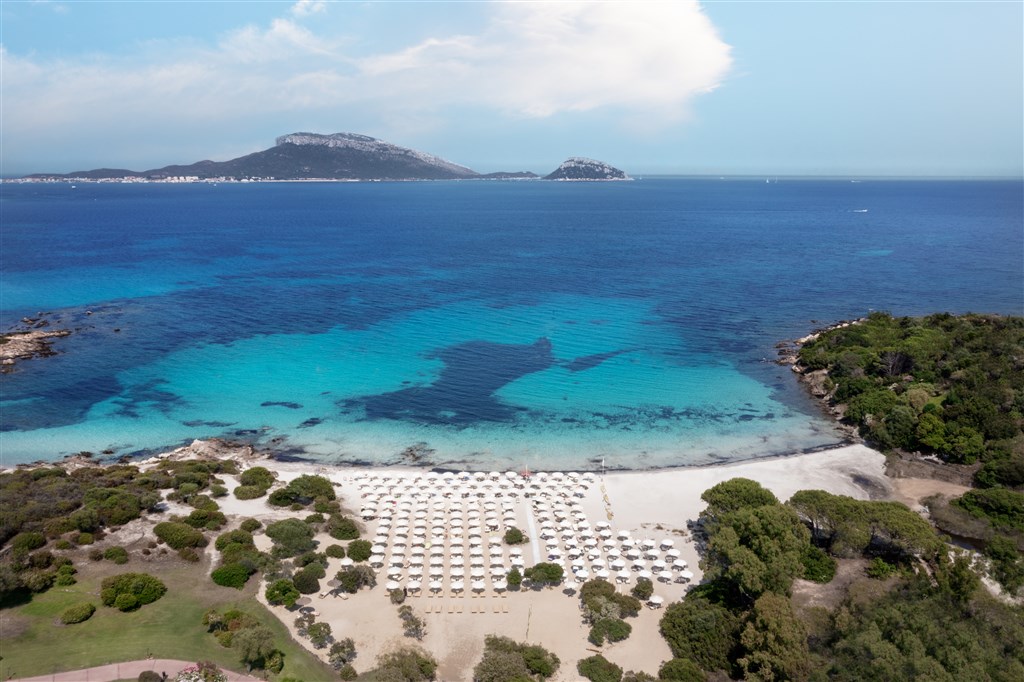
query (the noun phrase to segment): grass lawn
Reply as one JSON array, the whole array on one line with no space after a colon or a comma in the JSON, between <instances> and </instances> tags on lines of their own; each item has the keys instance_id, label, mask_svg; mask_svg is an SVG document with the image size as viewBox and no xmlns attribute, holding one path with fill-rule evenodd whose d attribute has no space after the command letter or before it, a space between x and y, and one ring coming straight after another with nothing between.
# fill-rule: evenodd
<instances>
[{"instance_id":1,"label":"grass lawn","mask_svg":"<svg viewBox=\"0 0 1024 682\"><path fill-rule=\"evenodd\" d=\"M45 674L149 657L191 660L210 660L222 667L245 672L245 668L231 649L223 648L202 624L203 614L209 609L239 608L256 616L274 632L276 646L285 653L285 666L279 678L289 676L310 682L335 678L336 674L292 640L285 627L255 599L256 577L242 591L216 586L204 572L203 564L185 564L176 560L158 563L133 561L127 564L76 562L79 571L77 584L69 587L54 587L25 604L0 611L0 631L2 635L0 679ZM99 593L102 578L124 572L145 572L157 576L167 585L168 591L162 598L133 612L123 613L101 604ZM90 602L98 608L92 618L80 624L66 626L60 623L60 615L67 607L82 602Z\"/></svg>"}]
</instances>

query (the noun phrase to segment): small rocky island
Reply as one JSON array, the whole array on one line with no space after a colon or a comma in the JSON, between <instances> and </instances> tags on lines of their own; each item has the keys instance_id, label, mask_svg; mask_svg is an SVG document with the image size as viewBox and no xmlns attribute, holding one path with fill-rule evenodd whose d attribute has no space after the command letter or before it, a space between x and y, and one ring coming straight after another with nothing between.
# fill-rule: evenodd
<instances>
[{"instance_id":1,"label":"small rocky island","mask_svg":"<svg viewBox=\"0 0 1024 682\"><path fill-rule=\"evenodd\" d=\"M0 336L0 372L5 373L11 373L17 361L35 357L44 357L57 354L52 348L50 339L71 335L71 330L61 329L59 330L36 330L5 333Z\"/></svg>"},{"instance_id":2,"label":"small rocky island","mask_svg":"<svg viewBox=\"0 0 1024 682\"><path fill-rule=\"evenodd\" d=\"M621 170L603 162L582 157L571 157L562 163L555 171L544 177L545 180L575 181L595 181L632 180L629 176Z\"/></svg>"}]
</instances>

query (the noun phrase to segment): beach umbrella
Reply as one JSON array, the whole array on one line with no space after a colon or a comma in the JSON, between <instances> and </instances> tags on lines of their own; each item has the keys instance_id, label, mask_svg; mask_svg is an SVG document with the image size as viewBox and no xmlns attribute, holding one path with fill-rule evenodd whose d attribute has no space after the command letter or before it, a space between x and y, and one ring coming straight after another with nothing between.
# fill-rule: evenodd
<instances>
[{"instance_id":1,"label":"beach umbrella","mask_svg":"<svg viewBox=\"0 0 1024 682\"><path fill-rule=\"evenodd\" d=\"M486 585L485 581L481 580L476 580L471 583L472 590L478 592L482 591L486 589Z\"/></svg>"},{"instance_id":2,"label":"beach umbrella","mask_svg":"<svg viewBox=\"0 0 1024 682\"><path fill-rule=\"evenodd\" d=\"M340 564L342 567L349 567L355 564L354 563L354 562L351 558L347 557L343 557L345 558L341 559Z\"/></svg>"},{"instance_id":3,"label":"beach umbrella","mask_svg":"<svg viewBox=\"0 0 1024 682\"><path fill-rule=\"evenodd\" d=\"M691 571L687 570L680 571L680 577L688 581L693 579L694 575Z\"/></svg>"},{"instance_id":4,"label":"beach umbrella","mask_svg":"<svg viewBox=\"0 0 1024 682\"><path fill-rule=\"evenodd\" d=\"M429 570L429 574L432 576L443 576L444 572L444 568L443 565L432 565Z\"/></svg>"},{"instance_id":5,"label":"beach umbrella","mask_svg":"<svg viewBox=\"0 0 1024 682\"><path fill-rule=\"evenodd\" d=\"M674 569L681 570L687 568L688 564L685 560L681 559L676 559L672 565Z\"/></svg>"},{"instance_id":6,"label":"beach umbrella","mask_svg":"<svg viewBox=\"0 0 1024 682\"><path fill-rule=\"evenodd\" d=\"M462 591L464 588L464 581L455 581L451 583L451 589L454 591Z\"/></svg>"},{"instance_id":7,"label":"beach umbrella","mask_svg":"<svg viewBox=\"0 0 1024 682\"><path fill-rule=\"evenodd\" d=\"M381 554L387 551L387 547L385 544L382 543L378 544L372 544L371 551L376 554Z\"/></svg>"},{"instance_id":8,"label":"beach umbrella","mask_svg":"<svg viewBox=\"0 0 1024 682\"><path fill-rule=\"evenodd\" d=\"M664 601L662 597L657 595L653 595L649 598L648 602L652 607L656 608L660 608Z\"/></svg>"},{"instance_id":9,"label":"beach umbrella","mask_svg":"<svg viewBox=\"0 0 1024 682\"><path fill-rule=\"evenodd\" d=\"M547 548L552 549L559 547L559 543L557 539L552 539L547 540L545 544Z\"/></svg>"},{"instance_id":10,"label":"beach umbrella","mask_svg":"<svg viewBox=\"0 0 1024 682\"><path fill-rule=\"evenodd\" d=\"M602 569L595 572L596 577L606 580L610 577L610 572L606 569Z\"/></svg>"},{"instance_id":11,"label":"beach umbrella","mask_svg":"<svg viewBox=\"0 0 1024 682\"><path fill-rule=\"evenodd\" d=\"M450 563L454 566L463 566L465 563L464 557L461 555L453 555L450 559Z\"/></svg>"},{"instance_id":12,"label":"beach umbrella","mask_svg":"<svg viewBox=\"0 0 1024 682\"><path fill-rule=\"evenodd\" d=\"M369 561L371 565L378 566L383 565L384 559L385 559L384 555L380 554L375 554L370 557Z\"/></svg>"},{"instance_id":13,"label":"beach umbrella","mask_svg":"<svg viewBox=\"0 0 1024 682\"><path fill-rule=\"evenodd\" d=\"M410 568L409 575L417 577L422 575L423 573L422 567L415 566Z\"/></svg>"},{"instance_id":14,"label":"beach umbrella","mask_svg":"<svg viewBox=\"0 0 1024 682\"><path fill-rule=\"evenodd\" d=\"M392 580L392 581L387 582L385 587L389 591L396 590L400 588L400 584L396 581Z\"/></svg>"},{"instance_id":15,"label":"beach umbrella","mask_svg":"<svg viewBox=\"0 0 1024 682\"><path fill-rule=\"evenodd\" d=\"M432 580L429 584L429 588L433 591L439 591L443 588L443 583L438 580Z\"/></svg>"},{"instance_id":16,"label":"beach umbrella","mask_svg":"<svg viewBox=\"0 0 1024 682\"><path fill-rule=\"evenodd\" d=\"M628 582L631 577L631 573L627 570L620 570L617 574L617 580L620 582Z\"/></svg>"},{"instance_id":17,"label":"beach umbrella","mask_svg":"<svg viewBox=\"0 0 1024 682\"><path fill-rule=\"evenodd\" d=\"M680 556L680 551L676 549L670 549L665 552L666 556L675 559Z\"/></svg>"},{"instance_id":18,"label":"beach umbrella","mask_svg":"<svg viewBox=\"0 0 1024 682\"><path fill-rule=\"evenodd\" d=\"M630 549L626 552L626 556L630 559L639 560L641 555L641 553L635 549Z\"/></svg>"},{"instance_id":19,"label":"beach umbrella","mask_svg":"<svg viewBox=\"0 0 1024 682\"><path fill-rule=\"evenodd\" d=\"M615 559L617 560L612 561L610 565L612 569L619 570L623 570L626 565L626 561L619 559Z\"/></svg>"},{"instance_id":20,"label":"beach umbrella","mask_svg":"<svg viewBox=\"0 0 1024 682\"><path fill-rule=\"evenodd\" d=\"M456 566L450 569L450 575L456 577L461 577L465 575L465 572L463 568Z\"/></svg>"},{"instance_id":21,"label":"beach umbrella","mask_svg":"<svg viewBox=\"0 0 1024 682\"><path fill-rule=\"evenodd\" d=\"M493 588L497 591L503 591L507 589L507 582L503 580L497 580L493 582Z\"/></svg>"},{"instance_id":22,"label":"beach umbrella","mask_svg":"<svg viewBox=\"0 0 1024 682\"><path fill-rule=\"evenodd\" d=\"M638 573L638 577L649 579L651 579L653 574L649 571L647 570L643 570Z\"/></svg>"},{"instance_id":23,"label":"beach umbrella","mask_svg":"<svg viewBox=\"0 0 1024 682\"><path fill-rule=\"evenodd\" d=\"M661 542L661 549L670 549L674 547L674 541L670 539L663 539Z\"/></svg>"},{"instance_id":24,"label":"beach umbrella","mask_svg":"<svg viewBox=\"0 0 1024 682\"><path fill-rule=\"evenodd\" d=\"M487 572L482 568L473 568L470 573L471 577L477 579L481 579L485 577Z\"/></svg>"},{"instance_id":25,"label":"beach umbrella","mask_svg":"<svg viewBox=\"0 0 1024 682\"><path fill-rule=\"evenodd\" d=\"M654 540L649 538L645 538L642 542L642 546L646 549L652 549L657 546Z\"/></svg>"},{"instance_id":26,"label":"beach umbrella","mask_svg":"<svg viewBox=\"0 0 1024 682\"><path fill-rule=\"evenodd\" d=\"M516 556L511 558L511 564L516 567L521 568L525 566L525 562L521 556Z\"/></svg>"},{"instance_id":27,"label":"beach umbrella","mask_svg":"<svg viewBox=\"0 0 1024 682\"><path fill-rule=\"evenodd\" d=\"M606 568L606 563L602 560L594 560L592 563L592 570L598 570Z\"/></svg>"},{"instance_id":28,"label":"beach umbrella","mask_svg":"<svg viewBox=\"0 0 1024 682\"><path fill-rule=\"evenodd\" d=\"M666 582L670 582L673 578L673 573L667 570L663 570L658 573L659 580Z\"/></svg>"},{"instance_id":29,"label":"beach umbrella","mask_svg":"<svg viewBox=\"0 0 1024 682\"><path fill-rule=\"evenodd\" d=\"M387 571L387 575L397 580L402 578L403 574L402 570L396 567L392 567Z\"/></svg>"},{"instance_id":30,"label":"beach umbrella","mask_svg":"<svg viewBox=\"0 0 1024 682\"><path fill-rule=\"evenodd\" d=\"M655 560L651 565L652 569L657 571L661 571L665 569L666 565L665 561L661 560Z\"/></svg>"},{"instance_id":31,"label":"beach umbrella","mask_svg":"<svg viewBox=\"0 0 1024 682\"><path fill-rule=\"evenodd\" d=\"M624 530L620 530L617 534L617 538L621 540L626 540L630 538L630 534L629 531Z\"/></svg>"},{"instance_id":32,"label":"beach umbrella","mask_svg":"<svg viewBox=\"0 0 1024 682\"><path fill-rule=\"evenodd\" d=\"M577 578L582 581L586 581L589 577L589 572L584 569L575 572Z\"/></svg>"}]
</instances>

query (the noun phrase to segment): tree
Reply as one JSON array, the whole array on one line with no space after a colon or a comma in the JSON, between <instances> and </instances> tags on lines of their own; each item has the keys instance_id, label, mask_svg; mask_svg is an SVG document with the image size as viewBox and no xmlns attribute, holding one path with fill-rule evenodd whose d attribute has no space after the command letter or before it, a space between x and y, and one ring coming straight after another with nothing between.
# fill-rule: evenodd
<instances>
[{"instance_id":1,"label":"tree","mask_svg":"<svg viewBox=\"0 0 1024 682\"><path fill-rule=\"evenodd\" d=\"M564 568L559 564L547 562L541 562L530 568L525 570L525 577L536 583L546 583L555 584L561 581L564 575Z\"/></svg>"},{"instance_id":2,"label":"tree","mask_svg":"<svg viewBox=\"0 0 1024 682\"><path fill-rule=\"evenodd\" d=\"M372 554L372 544L366 540L354 540L349 543L347 551L348 557L357 563L364 562L369 559Z\"/></svg>"},{"instance_id":3,"label":"tree","mask_svg":"<svg viewBox=\"0 0 1024 682\"><path fill-rule=\"evenodd\" d=\"M295 587L292 581L287 579L278 579L266 587L265 596L268 602L272 604L281 604L289 607L293 606L300 596L300 592Z\"/></svg>"},{"instance_id":4,"label":"tree","mask_svg":"<svg viewBox=\"0 0 1024 682\"><path fill-rule=\"evenodd\" d=\"M312 594L317 593L320 589L320 585L316 570L309 570L311 566L319 566L319 564L311 564L311 565L296 572L293 578L293 584L298 591L303 594Z\"/></svg>"},{"instance_id":5,"label":"tree","mask_svg":"<svg viewBox=\"0 0 1024 682\"><path fill-rule=\"evenodd\" d=\"M674 657L692 659L701 669L709 671L730 669L730 654L736 645L739 625L737 617L721 606L691 593L683 601L669 605L660 621L660 632L668 644Z\"/></svg>"},{"instance_id":6,"label":"tree","mask_svg":"<svg viewBox=\"0 0 1024 682\"><path fill-rule=\"evenodd\" d=\"M355 593L362 587L372 587L376 585L376 577L374 572L369 566L357 565L342 569L335 575L340 584L339 589L347 593Z\"/></svg>"},{"instance_id":7,"label":"tree","mask_svg":"<svg viewBox=\"0 0 1024 682\"><path fill-rule=\"evenodd\" d=\"M707 507L700 515L702 522L706 523L714 521L725 514L747 508L754 508L767 505L778 505L779 501L774 494L753 480L737 477L718 484L708 489L701 495L701 499L707 503Z\"/></svg>"},{"instance_id":8,"label":"tree","mask_svg":"<svg viewBox=\"0 0 1024 682\"><path fill-rule=\"evenodd\" d=\"M682 658L674 658L663 664L659 670L659 680L678 682L704 682L708 676L690 659Z\"/></svg>"},{"instance_id":9,"label":"tree","mask_svg":"<svg viewBox=\"0 0 1024 682\"><path fill-rule=\"evenodd\" d=\"M602 646L606 638L611 642L616 642L626 639L631 633L632 628L629 624L622 620L617 618L602 618L595 621L591 628L588 636L588 640L597 646Z\"/></svg>"},{"instance_id":10,"label":"tree","mask_svg":"<svg viewBox=\"0 0 1024 682\"><path fill-rule=\"evenodd\" d=\"M790 680L798 682L808 679L811 670L806 628L793 611L791 603L787 597L767 592L756 601L750 618L743 630L740 639L744 655L737 661L745 675L745 679L769 682L775 680Z\"/></svg>"},{"instance_id":11,"label":"tree","mask_svg":"<svg viewBox=\"0 0 1024 682\"><path fill-rule=\"evenodd\" d=\"M621 667L609 661L600 655L596 655L580 660L577 664L577 671L584 677L594 682L621 682L623 671Z\"/></svg>"},{"instance_id":12,"label":"tree","mask_svg":"<svg viewBox=\"0 0 1024 682\"><path fill-rule=\"evenodd\" d=\"M364 674L364 679L385 682L420 682L433 679L437 668L437 663L427 652L417 647L405 646L393 651L380 655L377 660L376 668Z\"/></svg>"},{"instance_id":13,"label":"tree","mask_svg":"<svg viewBox=\"0 0 1024 682\"><path fill-rule=\"evenodd\" d=\"M316 545L313 539L314 533L313 529L299 519L291 518L269 524L266 528L266 533L274 542L273 553L278 556L286 557L295 556L314 549Z\"/></svg>"},{"instance_id":14,"label":"tree","mask_svg":"<svg viewBox=\"0 0 1024 682\"><path fill-rule=\"evenodd\" d=\"M331 626L327 623L323 622L316 622L307 627L307 634L311 642L315 648L319 649L323 648L333 641Z\"/></svg>"},{"instance_id":15,"label":"tree","mask_svg":"<svg viewBox=\"0 0 1024 682\"><path fill-rule=\"evenodd\" d=\"M503 537L505 544L512 545L516 545L526 543L527 539L520 529L515 527L509 527L506 531Z\"/></svg>"},{"instance_id":16,"label":"tree","mask_svg":"<svg viewBox=\"0 0 1024 682\"><path fill-rule=\"evenodd\" d=\"M751 601L768 591L788 594L794 578L803 575L802 558L811 536L793 510L777 504L757 507L747 507L721 514L715 522L708 527L709 536L706 555L700 561L707 580L723 580L739 593L744 600Z\"/></svg>"},{"instance_id":17,"label":"tree","mask_svg":"<svg viewBox=\"0 0 1024 682\"><path fill-rule=\"evenodd\" d=\"M246 664L249 668L256 667L262 667L265 660L274 650L273 634L267 626L259 625L237 630L233 636L231 646L237 653L242 663Z\"/></svg>"},{"instance_id":18,"label":"tree","mask_svg":"<svg viewBox=\"0 0 1024 682\"><path fill-rule=\"evenodd\" d=\"M335 642L330 647L328 659L330 664L335 670L339 670L354 659L356 655L356 651L354 641L350 638L345 638Z\"/></svg>"},{"instance_id":19,"label":"tree","mask_svg":"<svg viewBox=\"0 0 1024 682\"><path fill-rule=\"evenodd\" d=\"M558 669L560 662L557 656L538 645L531 645L517 642L509 638L492 635L487 635L485 639L483 657L474 670L473 682L514 682L532 680L536 676L544 679L554 674Z\"/></svg>"},{"instance_id":20,"label":"tree","mask_svg":"<svg viewBox=\"0 0 1024 682\"><path fill-rule=\"evenodd\" d=\"M417 617L409 605L402 605L398 611L399 616L403 622L404 632L405 636L414 638L420 641L426 634L426 625L425 621Z\"/></svg>"},{"instance_id":21,"label":"tree","mask_svg":"<svg viewBox=\"0 0 1024 682\"><path fill-rule=\"evenodd\" d=\"M247 581L252 572L248 567L240 563L229 563L221 566L214 570L211 574L212 581L220 586L231 587L237 589L242 589Z\"/></svg>"},{"instance_id":22,"label":"tree","mask_svg":"<svg viewBox=\"0 0 1024 682\"><path fill-rule=\"evenodd\" d=\"M651 597L653 593L653 584L651 580L640 576L637 580L636 585L632 588L631 593L634 597L641 601L645 601Z\"/></svg>"},{"instance_id":23,"label":"tree","mask_svg":"<svg viewBox=\"0 0 1024 682\"><path fill-rule=\"evenodd\" d=\"M349 517L338 514L332 514L327 521L327 529L328 533L332 538L340 540L354 540L360 537L360 532L355 522Z\"/></svg>"},{"instance_id":24,"label":"tree","mask_svg":"<svg viewBox=\"0 0 1024 682\"><path fill-rule=\"evenodd\" d=\"M507 583L510 588L514 590L520 588L523 578L521 572L514 566L507 575Z\"/></svg>"}]
</instances>

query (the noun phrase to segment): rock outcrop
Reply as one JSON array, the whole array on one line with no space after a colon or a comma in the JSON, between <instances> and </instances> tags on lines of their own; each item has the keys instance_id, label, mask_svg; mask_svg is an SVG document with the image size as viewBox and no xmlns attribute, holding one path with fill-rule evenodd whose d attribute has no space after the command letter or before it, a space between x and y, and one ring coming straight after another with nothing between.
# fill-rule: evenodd
<instances>
[{"instance_id":1,"label":"rock outcrop","mask_svg":"<svg viewBox=\"0 0 1024 682\"><path fill-rule=\"evenodd\" d=\"M580 157L571 157L562 163L555 171L544 177L545 180L579 181L594 181L627 180L631 179L625 172L606 163L591 159Z\"/></svg>"}]
</instances>

